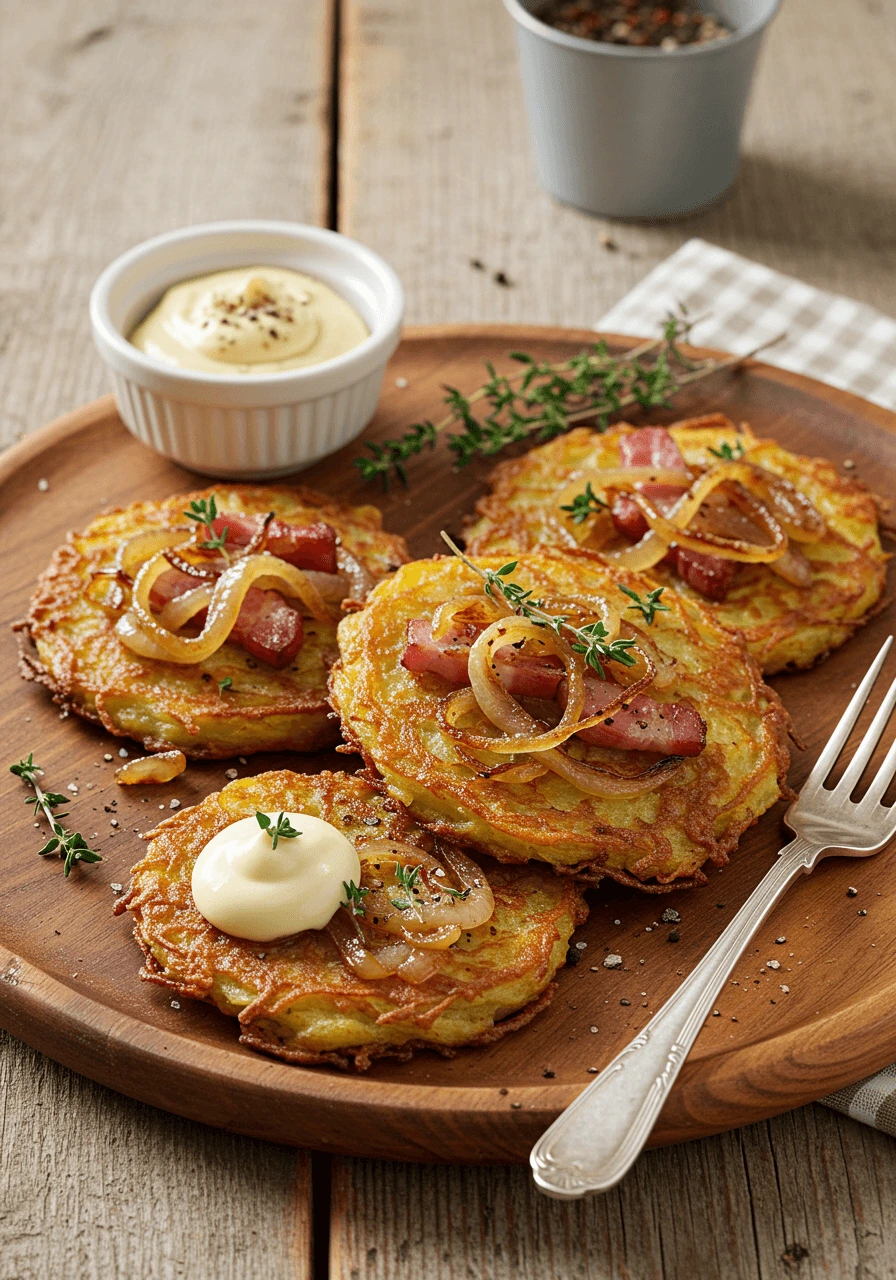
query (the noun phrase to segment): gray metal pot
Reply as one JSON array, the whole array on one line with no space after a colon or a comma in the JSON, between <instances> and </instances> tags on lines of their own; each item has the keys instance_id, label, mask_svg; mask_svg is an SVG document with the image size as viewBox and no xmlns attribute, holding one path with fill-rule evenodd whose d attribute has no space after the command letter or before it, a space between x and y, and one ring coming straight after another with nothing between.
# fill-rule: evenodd
<instances>
[{"instance_id":1,"label":"gray metal pot","mask_svg":"<svg viewBox=\"0 0 896 1280\"><path fill-rule=\"evenodd\" d=\"M547 191L561 201L603 216L644 218L680 215L712 202L730 186L736 174L741 129L753 71L765 29L781 0L715 0L706 7L732 29L730 37L714 42L667 51L594 42L557 31L535 17L545 0L503 0L515 22L528 112L540 182Z\"/></svg>"}]
</instances>

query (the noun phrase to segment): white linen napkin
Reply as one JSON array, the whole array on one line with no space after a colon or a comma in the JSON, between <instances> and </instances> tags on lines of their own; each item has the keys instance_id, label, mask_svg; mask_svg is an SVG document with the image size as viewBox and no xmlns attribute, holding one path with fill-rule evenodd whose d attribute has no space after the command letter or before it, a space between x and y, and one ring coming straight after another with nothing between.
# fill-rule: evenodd
<instances>
[{"instance_id":1,"label":"white linen napkin","mask_svg":"<svg viewBox=\"0 0 896 1280\"><path fill-rule=\"evenodd\" d=\"M595 325L596 330L641 336L656 332L658 321L683 302L692 317L708 313L695 329L693 342L743 355L786 329L788 337L760 355L760 360L818 379L896 410L896 322L869 306L818 289L694 237L652 271ZM824 1104L896 1137L896 1067L895 1063L868 1078L819 1100Z\"/></svg>"},{"instance_id":2,"label":"white linen napkin","mask_svg":"<svg viewBox=\"0 0 896 1280\"><path fill-rule=\"evenodd\" d=\"M653 335L664 316L682 302L693 317L708 313L695 329L693 342L743 355L786 330L787 338L759 356L762 361L818 379L896 410L896 321L869 306L818 289L694 237L653 270L594 326L597 330L643 336Z\"/></svg>"}]
</instances>

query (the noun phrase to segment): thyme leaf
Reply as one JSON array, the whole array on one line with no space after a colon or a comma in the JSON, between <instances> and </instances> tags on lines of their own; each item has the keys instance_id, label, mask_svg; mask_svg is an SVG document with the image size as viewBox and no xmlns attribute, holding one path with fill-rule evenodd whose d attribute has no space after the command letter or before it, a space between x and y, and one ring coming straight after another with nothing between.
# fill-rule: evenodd
<instances>
[{"instance_id":1,"label":"thyme leaf","mask_svg":"<svg viewBox=\"0 0 896 1280\"><path fill-rule=\"evenodd\" d=\"M734 446L726 442L722 442L718 450L709 447L709 452L719 459L731 461L740 459L745 453L744 445L741 441L737 441Z\"/></svg>"},{"instance_id":2,"label":"thyme leaf","mask_svg":"<svg viewBox=\"0 0 896 1280\"><path fill-rule=\"evenodd\" d=\"M648 592L646 598L642 598L637 592L624 586L620 585L620 590L634 602L628 608L640 611L648 625L653 623L655 615L658 611L669 611L668 607L660 602L660 597L665 587L660 586Z\"/></svg>"},{"instance_id":3,"label":"thyme leaf","mask_svg":"<svg viewBox=\"0 0 896 1280\"><path fill-rule=\"evenodd\" d=\"M286 814L281 812L274 823L268 815L256 810L256 819L260 827L270 835L272 840L272 849L276 849L279 841L283 839L290 839L300 836L301 832L293 828Z\"/></svg>"},{"instance_id":4,"label":"thyme leaf","mask_svg":"<svg viewBox=\"0 0 896 1280\"><path fill-rule=\"evenodd\" d=\"M25 803L31 805L36 816L41 813L51 827L52 835L38 852L40 857L56 853L63 859L63 874L68 877L75 862L94 863L102 860L101 855L89 848L81 834L77 832L68 832L62 824L68 814L55 812L59 806L67 803L66 797L58 793L44 792L38 783L38 776L44 772L33 760L33 752L10 767L11 772L33 788L35 795L27 797Z\"/></svg>"},{"instance_id":5,"label":"thyme leaf","mask_svg":"<svg viewBox=\"0 0 896 1280\"><path fill-rule=\"evenodd\" d=\"M363 905L363 899L369 892L369 888L356 885L354 880L343 882L343 887L345 898L340 905L350 911L352 915L362 917L366 916L366 911Z\"/></svg>"},{"instance_id":6,"label":"thyme leaf","mask_svg":"<svg viewBox=\"0 0 896 1280\"><path fill-rule=\"evenodd\" d=\"M513 374L500 374L491 362L486 362L487 381L470 396L455 387L445 386L444 402L448 412L438 423L427 420L412 425L402 436L365 445L370 454L353 460L365 481L379 479L387 490L394 479L408 485L406 462L435 445L439 435L445 432L456 470L481 457L493 457L513 443L533 438L544 443L562 434L578 421L594 420L599 431L606 429L611 415L633 404L646 410L671 406L671 398L685 387L717 371L735 367L772 343L766 343L744 356L691 360L680 348L701 316L692 318L681 303L677 312L669 314L661 326L661 336L620 355L613 355L602 340L565 361L553 363L516 350L508 354L522 368Z\"/></svg>"},{"instance_id":7,"label":"thyme leaf","mask_svg":"<svg viewBox=\"0 0 896 1280\"><path fill-rule=\"evenodd\" d=\"M560 510L570 513L573 523L580 524L587 520L590 515L607 508L608 504L598 497L594 492L590 481L588 481L584 492L575 496L571 504L560 506Z\"/></svg>"},{"instance_id":8,"label":"thyme leaf","mask_svg":"<svg viewBox=\"0 0 896 1280\"><path fill-rule=\"evenodd\" d=\"M485 593L494 599L498 592L517 614L541 626L549 627L558 635L566 634L572 641L571 648L584 656L586 664L596 671L601 678L606 678L603 663L614 661L626 667L634 666L637 659L628 651L637 643L635 638L620 637L608 642L608 631L600 620L575 628L566 617L551 615L544 610L543 601L531 599L534 593L509 579L519 562L510 562L497 570L482 570L464 555L448 535L443 530L441 536L455 555L486 582Z\"/></svg>"}]
</instances>

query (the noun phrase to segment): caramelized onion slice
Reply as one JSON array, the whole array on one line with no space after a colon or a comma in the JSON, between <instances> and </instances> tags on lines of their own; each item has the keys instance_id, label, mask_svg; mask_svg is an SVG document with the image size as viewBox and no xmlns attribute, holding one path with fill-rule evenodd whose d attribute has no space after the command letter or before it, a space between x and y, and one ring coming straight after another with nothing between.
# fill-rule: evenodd
<instances>
[{"instance_id":1,"label":"caramelized onion slice","mask_svg":"<svg viewBox=\"0 0 896 1280\"><path fill-rule=\"evenodd\" d=\"M516 752L526 755L533 751L533 758L586 793L603 797L626 797L653 790L683 764L680 757L668 757L636 775L628 775L604 766L577 761L556 746L546 748L538 745L557 731L542 732L542 727L503 687L491 667L489 641L503 646L508 624L527 621L513 617L495 624L480 636L471 650L470 673L474 681L474 651L482 643L476 657L476 675L482 685L490 687L485 707L477 695L475 682L471 689L453 692L440 709L440 723L450 737L474 749L501 753ZM645 676L625 689L620 689L620 696L595 716L582 721L575 720L564 738L604 720L624 701L635 697L651 683L656 668L645 654ZM493 738L459 729L451 725L452 711L469 712L478 707L508 737ZM578 705L576 716L580 715L584 699L584 675L580 668L578 674L578 693L574 687L574 664L567 668L569 695L564 721L576 695ZM494 688L492 681L499 685L500 692Z\"/></svg>"},{"instance_id":2,"label":"caramelized onion slice","mask_svg":"<svg viewBox=\"0 0 896 1280\"><path fill-rule=\"evenodd\" d=\"M149 599L154 582L169 568L164 552L159 552L142 567L135 581L131 608L116 626L116 632L125 645L144 656L162 656L165 660L182 664L192 664L204 661L225 643L235 623L246 594L253 585L263 589L275 589L288 596L298 597L314 618L334 621L333 614L301 570L267 553L245 557L225 570L215 583L208 605L207 619L200 636L188 638L173 634L150 610ZM142 641L134 642L136 633L140 633ZM152 647L152 652L147 652L146 640Z\"/></svg>"},{"instance_id":3,"label":"caramelized onion slice","mask_svg":"<svg viewBox=\"0 0 896 1280\"><path fill-rule=\"evenodd\" d=\"M426 895L412 895L411 909L401 910L394 906L394 900L407 900L396 880L371 888L364 901L368 918L387 931L402 937L413 937L417 945L443 949L458 940L459 933L449 938L450 931L474 928L490 919L494 909L494 899L486 878L476 864L452 846L441 846L442 861L411 844L393 840L375 840L358 850L362 862L421 868L420 887L426 889ZM458 883L455 887L445 873L446 866Z\"/></svg>"},{"instance_id":4,"label":"caramelized onion slice","mask_svg":"<svg viewBox=\"0 0 896 1280\"><path fill-rule=\"evenodd\" d=\"M691 531L679 525L674 511L668 516L661 513L643 493L635 492L630 496L649 524L651 531L657 533L667 544L745 563L769 563L783 556L788 546L787 535L765 506L744 494L738 495L738 505L748 505L750 518L770 540L764 544L750 542L737 538L731 538L705 531Z\"/></svg>"},{"instance_id":5,"label":"caramelized onion slice","mask_svg":"<svg viewBox=\"0 0 896 1280\"><path fill-rule=\"evenodd\" d=\"M585 697L585 662L564 639L548 628L540 626L528 619L513 616L493 623L477 639L471 648L468 666L472 693L482 714L506 734L505 738L493 739L456 730L445 717L442 727L450 726L452 735L459 734L459 740L475 749L492 751L498 754L543 753L559 746L574 734L597 725L649 686L655 673L653 663L643 654L644 675L626 688L620 687L618 695L598 713L584 720L580 719ZM552 652L563 661L568 687L568 699L560 721L553 728L545 728L529 714L501 683L494 661L494 652L498 649L527 640L537 642L547 652ZM447 701L457 700L457 694L452 694Z\"/></svg>"},{"instance_id":6,"label":"caramelized onion slice","mask_svg":"<svg viewBox=\"0 0 896 1280\"><path fill-rule=\"evenodd\" d=\"M178 631L191 619L203 610L208 608L213 597L214 585L209 582L198 586L168 602L157 616L160 625L172 632Z\"/></svg>"},{"instance_id":7,"label":"caramelized onion slice","mask_svg":"<svg viewBox=\"0 0 896 1280\"><path fill-rule=\"evenodd\" d=\"M368 981L378 981L396 974L407 982L421 984L437 970L439 964L433 955L417 944L411 945L404 941L373 948L367 944L356 921L345 908L339 908L326 927L326 931L336 946L344 962L360 977Z\"/></svg>"},{"instance_id":8,"label":"caramelized onion slice","mask_svg":"<svg viewBox=\"0 0 896 1280\"><path fill-rule=\"evenodd\" d=\"M362 604L377 581L360 559L351 552L340 542L337 546L336 556L339 575L346 580L348 587L346 595L352 600Z\"/></svg>"},{"instance_id":9,"label":"caramelized onion slice","mask_svg":"<svg viewBox=\"0 0 896 1280\"><path fill-rule=\"evenodd\" d=\"M563 488L556 500L556 504L561 516L568 520L572 520L572 513L564 510L565 506L571 506L576 498L586 492L586 487L589 483L594 491L605 491L612 488L627 491L634 489L639 484L648 483L667 484L689 488L693 478L690 471L685 468L653 467L635 467L595 468L581 472Z\"/></svg>"},{"instance_id":10,"label":"caramelized onion slice","mask_svg":"<svg viewBox=\"0 0 896 1280\"><path fill-rule=\"evenodd\" d=\"M751 489L758 492L768 504L774 516L780 523L789 537L798 542L816 541L824 536L827 528L826 522L813 503L788 480L769 471L758 464L747 462L751 478L745 481Z\"/></svg>"},{"instance_id":11,"label":"caramelized onion slice","mask_svg":"<svg viewBox=\"0 0 896 1280\"><path fill-rule=\"evenodd\" d=\"M120 547L116 561L116 567L131 578L135 577L139 567L159 552L170 548L183 545L193 539L193 530L189 528L170 528L164 527L147 529L135 535Z\"/></svg>"},{"instance_id":12,"label":"caramelized onion slice","mask_svg":"<svg viewBox=\"0 0 896 1280\"><path fill-rule=\"evenodd\" d=\"M115 783L125 786L139 784L165 784L186 770L186 758L178 749L143 757L133 758L114 772Z\"/></svg>"},{"instance_id":13,"label":"caramelized onion slice","mask_svg":"<svg viewBox=\"0 0 896 1280\"><path fill-rule=\"evenodd\" d=\"M340 907L326 926L326 931L336 946L345 963L359 976L367 980L379 980L387 977L396 972L380 962L367 947L354 919L345 908Z\"/></svg>"},{"instance_id":14,"label":"caramelized onion slice","mask_svg":"<svg viewBox=\"0 0 896 1280\"><path fill-rule=\"evenodd\" d=\"M484 628L500 617L507 616L512 612L506 602L492 599L479 589L450 598L436 609L431 624L431 636L434 641L439 641L455 628L470 626L477 628Z\"/></svg>"}]
</instances>

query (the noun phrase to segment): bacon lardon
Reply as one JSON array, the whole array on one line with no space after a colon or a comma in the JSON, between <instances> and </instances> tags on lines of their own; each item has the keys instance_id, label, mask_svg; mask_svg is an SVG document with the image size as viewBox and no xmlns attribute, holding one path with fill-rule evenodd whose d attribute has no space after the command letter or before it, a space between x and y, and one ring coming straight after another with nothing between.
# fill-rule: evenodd
<instances>
[{"instance_id":1,"label":"bacon lardon","mask_svg":"<svg viewBox=\"0 0 896 1280\"><path fill-rule=\"evenodd\" d=\"M666 560L682 580L709 599L720 601L724 599L737 570L737 562L716 556L687 549L671 547ZM623 466L648 466L686 469L686 464L674 440L664 427L646 427L619 439L620 459ZM633 541L638 541L648 532L649 526L643 514L628 494L618 494L613 504L610 515L618 531ZM665 515L686 491L685 487L658 483L642 483L637 488Z\"/></svg>"},{"instance_id":2,"label":"bacon lardon","mask_svg":"<svg viewBox=\"0 0 896 1280\"><path fill-rule=\"evenodd\" d=\"M292 525L275 517L268 522L263 549L299 568L329 573L338 573L336 552L337 536L334 529L321 520L307 525ZM217 537L227 530L226 550L237 550L248 545L256 535L264 522L265 516L223 513L218 516L211 527Z\"/></svg>"},{"instance_id":3,"label":"bacon lardon","mask_svg":"<svg viewBox=\"0 0 896 1280\"><path fill-rule=\"evenodd\" d=\"M588 744L627 750L641 750L669 755L696 756L703 750L706 740L706 725L693 707L682 703L660 703L642 694L603 723L577 735ZM407 642L401 661L405 669L414 672L426 672L445 678L458 687L469 686L468 663L470 647L477 634L474 627L457 628L438 641L432 639L430 623L425 619L415 619L408 623ZM557 700L564 707L566 702L566 682L562 668L553 664L556 660L527 657L509 646L496 652L495 661L501 683L515 696ZM586 690L582 719L597 714L619 695L620 687L615 682L603 680L590 668L585 676Z\"/></svg>"},{"instance_id":4,"label":"bacon lardon","mask_svg":"<svg viewBox=\"0 0 896 1280\"><path fill-rule=\"evenodd\" d=\"M277 591L251 587L245 597L228 640L260 660L279 670L289 665L302 647L304 636L302 617ZM156 611L202 584L203 580L176 569L170 569L156 579L150 594L150 604ZM203 625L206 614L204 610L195 617L197 625Z\"/></svg>"}]
</instances>

